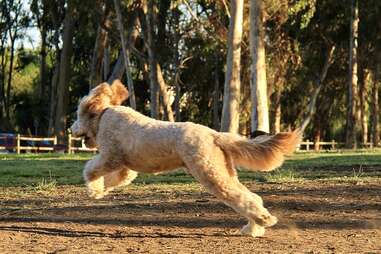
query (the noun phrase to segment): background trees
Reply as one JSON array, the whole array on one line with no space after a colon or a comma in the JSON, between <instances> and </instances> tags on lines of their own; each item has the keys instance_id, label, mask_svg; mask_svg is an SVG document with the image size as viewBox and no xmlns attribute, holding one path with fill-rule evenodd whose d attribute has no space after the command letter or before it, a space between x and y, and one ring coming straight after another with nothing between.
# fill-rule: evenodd
<instances>
[{"instance_id":1,"label":"background trees","mask_svg":"<svg viewBox=\"0 0 381 254\"><path fill-rule=\"evenodd\" d=\"M381 67L380 2L376 0L364 1L295 0L217 1L164 0L119 1L61 0L55 1L37 0L25 1L7 0L0 3L0 130L42 135L55 134L63 136L74 118L78 99L99 82L122 78L129 87L134 86L136 110L159 119L174 121L193 121L215 128L247 135L256 129L275 132L297 127L304 123L307 139L334 139L346 142L350 147L370 140L377 145L379 141L379 97ZM353 53L355 39L357 39L357 58ZM37 39L31 46L28 35ZM229 24L235 24L235 37ZM357 36L354 29L355 20L358 24ZM352 78L357 68L357 82ZM357 7L358 17L352 14Z\"/></svg>"}]
</instances>

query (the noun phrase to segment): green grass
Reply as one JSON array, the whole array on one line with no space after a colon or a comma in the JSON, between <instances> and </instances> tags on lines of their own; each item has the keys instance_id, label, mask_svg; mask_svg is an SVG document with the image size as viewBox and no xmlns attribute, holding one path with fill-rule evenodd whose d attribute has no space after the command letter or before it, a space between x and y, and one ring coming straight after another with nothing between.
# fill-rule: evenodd
<instances>
[{"instance_id":1,"label":"green grass","mask_svg":"<svg viewBox=\"0 0 381 254\"><path fill-rule=\"evenodd\" d=\"M287 160L281 168L269 173L252 172L245 170L239 170L240 180L247 181L272 182L276 183L281 182L292 182L316 180L354 181L377 180L381 178L381 150L375 150L373 151L347 152L327 153L298 153ZM38 191L48 191L53 190L58 185L76 185L83 184L82 175L82 171L85 164L93 155L91 154L78 154L74 155L56 154L25 154L21 155L7 154L0 154L0 186L27 186L35 188ZM140 174L135 183L140 184L160 183L163 184L186 184L193 183L194 179L182 170L178 170L170 173L157 175L147 174Z\"/></svg>"}]
</instances>

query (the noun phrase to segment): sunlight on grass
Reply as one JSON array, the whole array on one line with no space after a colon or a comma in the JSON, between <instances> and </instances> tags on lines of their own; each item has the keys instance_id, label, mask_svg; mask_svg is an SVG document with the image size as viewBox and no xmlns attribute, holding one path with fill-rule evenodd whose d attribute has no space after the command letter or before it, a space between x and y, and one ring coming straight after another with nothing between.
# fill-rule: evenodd
<instances>
[{"instance_id":1,"label":"sunlight on grass","mask_svg":"<svg viewBox=\"0 0 381 254\"><path fill-rule=\"evenodd\" d=\"M35 187L33 187L33 190L39 193L51 193L55 191L56 191L57 187L57 181L53 179L47 179L43 178L40 182L39 181Z\"/></svg>"},{"instance_id":2,"label":"sunlight on grass","mask_svg":"<svg viewBox=\"0 0 381 254\"><path fill-rule=\"evenodd\" d=\"M282 167L272 172L256 172L245 170L238 170L240 180L244 182L248 181L274 183L312 181L351 181L357 183L363 181L379 181L381 178L381 150L377 149L372 151L325 153L297 153L286 160ZM26 186L35 188L35 191L54 191L55 187L59 185L83 185L82 171L87 160L91 159L95 155L91 154L79 154L71 155L50 153L52 154L24 154L20 155L10 154L0 154L0 186L10 187L11 186ZM152 174L139 174L138 178L133 183L140 186L150 184L155 184L172 185L176 184L187 185L197 185L196 180L182 169L166 173L154 175Z\"/></svg>"},{"instance_id":3,"label":"sunlight on grass","mask_svg":"<svg viewBox=\"0 0 381 254\"><path fill-rule=\"evenodd\" d=\"M302 181L304 180L295 170L291 169L279 169L265 175L264 177L267 183L268 182L273 183L292 182Z\"/></svg>"}]
</instances>

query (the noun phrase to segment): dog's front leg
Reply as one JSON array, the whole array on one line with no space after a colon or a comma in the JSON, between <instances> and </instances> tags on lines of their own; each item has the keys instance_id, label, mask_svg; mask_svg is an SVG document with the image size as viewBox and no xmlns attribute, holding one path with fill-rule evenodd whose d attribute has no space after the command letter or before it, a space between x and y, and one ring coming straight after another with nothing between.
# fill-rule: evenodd
<instances>
[{"instance_id":1,"label":"dog's front leg","mask_svg":"<svg viewBox=\"0 0 381 254\"><path fill-rule=\"evenodd\" d=\"M104 194L106 195L114 189L114 188L127 185L129 184L137 177L138 173L123 166L122 165L121 169L113 171L114 172L109 173L104 176L104 187L105 189Z\"/></svg>"},{"instance_id":2,"label":"dog's front leg","mask_svg":"<svg viewBox=\"0 0 381 254\"><path fill-rule=\"evenodd\" d=\"M91 160L86 163L83 174L86 185L88 189L89 195L89 196L93 198L98 199L102 198L104 195L104 170L105 164L104 166L104 161L101 156L102 155L97 155Z\"/></svg>"}]
</instances>

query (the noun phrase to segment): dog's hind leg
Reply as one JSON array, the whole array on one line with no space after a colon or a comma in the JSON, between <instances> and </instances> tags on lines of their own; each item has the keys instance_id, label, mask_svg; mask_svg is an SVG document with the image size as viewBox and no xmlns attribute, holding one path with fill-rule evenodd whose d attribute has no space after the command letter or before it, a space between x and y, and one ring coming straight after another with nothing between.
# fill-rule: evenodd
<instances>
[{"instance_id":1,"label":"dog's hind leg","mask_svg":"<svg viewBox=\"0 0 381 254\"><path fill-rule=\"evenodd\" d=\"M114 171L104 176L104 183L105 189L104 193L105 195L112 191L114 188L127 185L129 184L137 177L138 173L135 171L131 170L127 168L122 168L122 169Z\"/></svg>"},{"instance_id":2,"label":"dog's hind leg","mask_svg":"<svg viewBox=\"0 0 381 254\"><path fill-rule=\"evenodd\" d=\"M217 148L209 148L208 153L203 154L194 154L190 157L188 152L184 159L189 172L212 194L249 220L249 224L244 227L241 232L248 235L254 236L262 236L264 233L264 228L272 226L277 223L277 218L269 213L267 209L263 207L262 199L257 195L249 191L246 187L241 184L236 176L232 176L228 173L232 171L227 168L228 165L224 156L221 150ZM203 153L199 150L194 153Z\"/></svg>"}]
</instances>

